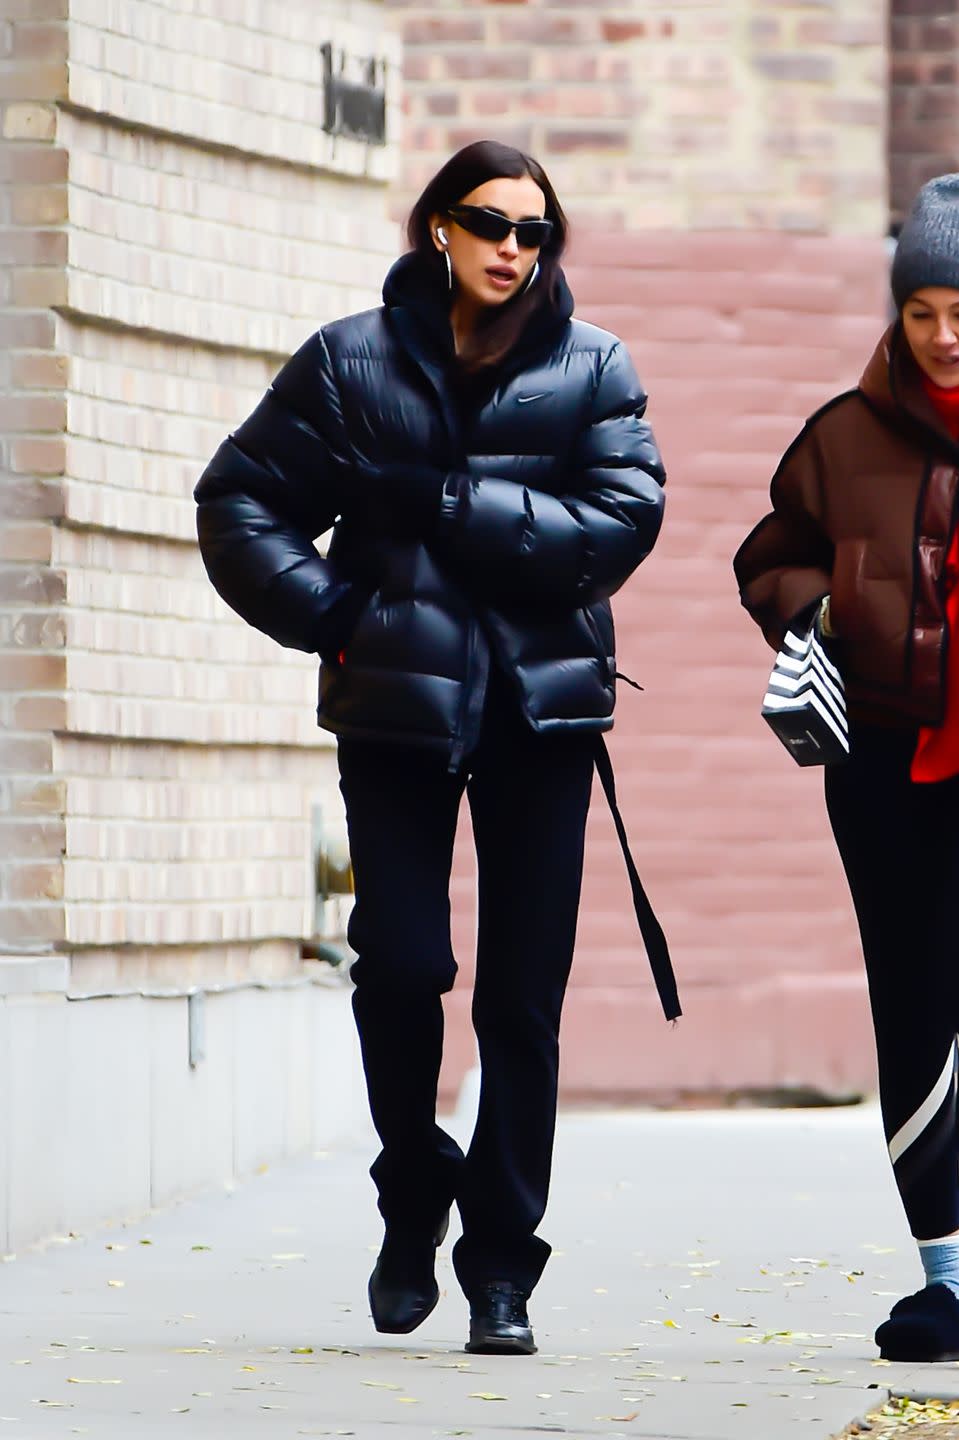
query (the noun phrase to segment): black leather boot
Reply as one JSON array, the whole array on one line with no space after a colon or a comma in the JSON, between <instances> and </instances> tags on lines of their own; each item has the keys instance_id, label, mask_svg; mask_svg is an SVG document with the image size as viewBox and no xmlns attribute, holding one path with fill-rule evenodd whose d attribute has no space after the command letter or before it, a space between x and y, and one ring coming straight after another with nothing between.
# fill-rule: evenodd
<instances>
[{"instance_id":1,"label":"black leather boot","mask_svg":"<svg viewBox=\"0 0 959 1440\"><path fill-rule=\"evenodd\" d=\"M449 1221L448 1211L434 1234L424 1233L407 1226L387 1225L382 1247L368 1286L369 1303L375 1329L381 1333L408 1334L419 1326L435 1308L439 1298L439 1290L434 1275L436 1249L445 1237Z\"/></svg>"},{"instance_id":2,"label":"black leather boot","mask_svg":"<svg viewBox=\"0 0 959 1440\"><path fill-rule=\"evenodd\" d=\"M528 1317L526 1305L527 1296L510 1282L487 1282L470 1294L470 1336L465 1348L468 1352L483 1354L533 1354L537 1350Z\"/></svg>"}]
</instances>

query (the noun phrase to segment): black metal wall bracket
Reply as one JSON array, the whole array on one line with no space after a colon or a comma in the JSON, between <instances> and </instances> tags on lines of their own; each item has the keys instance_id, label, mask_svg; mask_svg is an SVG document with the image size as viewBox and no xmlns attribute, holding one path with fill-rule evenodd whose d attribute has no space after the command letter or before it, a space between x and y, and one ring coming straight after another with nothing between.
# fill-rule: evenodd
<instances>
[{"instance_id":1,"label":"black metal wall bracket","mask_svg":"<svg viewBox=\"0 0 959 1440\"><path fill-rule=\"evenodd\" d=\"M324 66L324 130L329 134L359 139L369 144L386 144L386 60L373 58L360 59L349 55L342 49L336 51L329 41L321 47Z\"/></svg>"}]
</instances>

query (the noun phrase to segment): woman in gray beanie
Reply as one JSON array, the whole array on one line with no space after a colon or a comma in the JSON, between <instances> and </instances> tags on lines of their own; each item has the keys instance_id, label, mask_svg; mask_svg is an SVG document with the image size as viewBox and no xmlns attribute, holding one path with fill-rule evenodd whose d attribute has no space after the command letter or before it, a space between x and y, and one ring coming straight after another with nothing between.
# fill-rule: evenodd
<instances>
[{"instance_id":1,"label":"woman in gray beanie","mask_svg":"<svg viewBox=\"0 0 959 1440\"><path fill-rule=\"evenodd\" d=\"M959 663L959 565L959 174L933 179L921 190L900 237L891 276L897 313L856 387L835 398L813 416L784 456L771 484L772 510L749 535L733 562L743 603L776 649L788 628L806 628L814 615L844 676L850 725L850 759L825 769L826 806L858 917L875 1031L884 1129L896 1180L925 1274L925 1287L898 1302L875 1336L883 1358L912 1361L959 1360L959 1117L957 1113L957 1030L959 1026Z\"/></svg>"}]
</instances>

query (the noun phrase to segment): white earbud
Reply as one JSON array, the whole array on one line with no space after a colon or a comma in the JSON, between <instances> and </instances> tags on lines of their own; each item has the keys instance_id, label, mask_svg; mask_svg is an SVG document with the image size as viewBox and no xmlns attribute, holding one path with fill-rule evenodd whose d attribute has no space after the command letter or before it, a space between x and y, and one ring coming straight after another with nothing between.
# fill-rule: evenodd
<instances>
[{"instance_id":1,"label":"white earbud","mask_svg":"<svg viewBox=\"0 0 959 1440\"><path fill-rule=\"evenodd\" d=\"M436 231L436 236L439 241L445 248L449 243L448 238L443 227L438 227Z\"/></svg>"}]
</instances>

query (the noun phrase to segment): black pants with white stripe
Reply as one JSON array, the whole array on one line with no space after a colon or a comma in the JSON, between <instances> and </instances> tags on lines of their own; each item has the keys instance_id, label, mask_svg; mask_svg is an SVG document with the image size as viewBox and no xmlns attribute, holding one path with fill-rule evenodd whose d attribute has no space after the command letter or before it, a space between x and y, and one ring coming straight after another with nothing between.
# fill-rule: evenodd
<instances>
[{"instance_id":1,"label":"black pants with white stripe","mask_svg":"<svg viewBox=\"0 0 959 1440\"><path fill-rule=\"evenodd\" d=\"M959 777L932 784L912 783L909 770L918 732L858 726L852 734L850 761L825 770L827 809L855 905L862 940L877 1047L881 1110L894 1173L912 1232L917 1239L938 1238L959 1230L959 1132L956 1067L959 1020Z\"/></svg>"}]
</instances>

